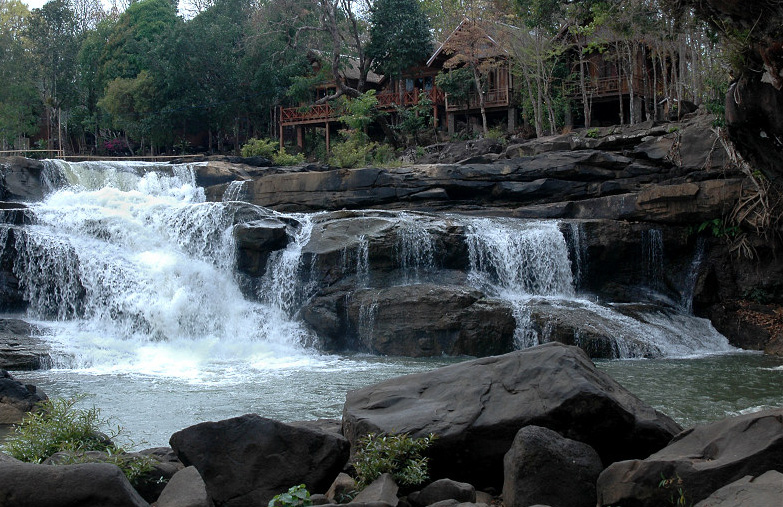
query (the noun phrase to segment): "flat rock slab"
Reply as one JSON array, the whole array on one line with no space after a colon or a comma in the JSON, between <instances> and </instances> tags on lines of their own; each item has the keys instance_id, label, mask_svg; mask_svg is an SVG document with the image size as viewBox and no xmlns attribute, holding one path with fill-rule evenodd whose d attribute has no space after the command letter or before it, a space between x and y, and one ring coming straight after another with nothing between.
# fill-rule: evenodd
<instances>
[{"instance_id":1,"label":"flat rock slab","mask_svg":"<svg viewBox=\"0 0 783 507\"><path fill-rule=\"evenodd\" d=\"M26 413L31 411L37 403L49 399L44 392L39 390L33 385L27 385L15 379L11 374L4 370L0 369L0 424L14 424L20 422Z\"/></svg>"},{"instance_id":2,"label":"flat rock slab","mask_svg":"<svg viewBox=\"0 0 783 507\"><path fill-rule=\"evenodd\" d=\"M586 443L596 449L604 463L635 457L644 457L664 447L681 428L672 420L641 401L606 374L597 370L582 350L556 343L544 345L504 355L474 360L424 373L404 376L348 393L343 413L343 433L352 442L369 433L407 433L417 438L433 433L438 437L430 449L431 477L469 482L479 487L502 485L503 458L520 428L533 424L549 428L568 438Z\"/></svg>"},{"instance_id":3,"label":"flat rock slab","mask_svg":"<svg viewBox=\"0 0 783 507\"><path fill-rule=\"evenodd\" d=\"M783 407L721 420L710 424L697 426L681 433L666 447L643 460L632 460L614 463L601 473L597 484L599 505L621 505L625 507L654 506L665 505L674 489L681 487L686 494L688 502L698 502L708 497L720 488L748 475L758 476L770 470L783 470ZM671 487L660 487L662 477L672 482Z\"/></svg>"},{"instance_id":4,"label":"flat rock slab","mask_svg":"<svg viewBox=\"0 0 783 507\"><path fill-rule=\"evenodd\" d=\"M759 506L773 506L783 504L783 474L775 470L771 470L758 477L747 476L719 489L706 499L698 503L695 507L736 507Z\"/></svg>"},{"instance_id":5,"label":"flat rock slab","mask_svg":"<svg viewBox=\"0 0 783 507\"><path fill-rule=\"evenodd\" d=\"M30 370L39 369L45 365L50 358L50 347L42 340L32 335L38 330L35 326L18 319L0 319L0 368L10 370Z\"/></svg>"},{"instance_id":6,"label":"flat rock slab","mask_svg":"<svg viewBox=\"0 0 783 507\"><path fill-rule=\"evenodd\" d=\"M233 507L266 505L275 495L285 492L293 485L304 483L310 492L326 491L334 478L342 469L348 459L349 447L347 440L335 433L286 424L252 414L216 422L201 423L182 430L172 435L169 443L185 466L195 466L206 484L208 493L216 505Z\"/></svg>"}]
</instances>

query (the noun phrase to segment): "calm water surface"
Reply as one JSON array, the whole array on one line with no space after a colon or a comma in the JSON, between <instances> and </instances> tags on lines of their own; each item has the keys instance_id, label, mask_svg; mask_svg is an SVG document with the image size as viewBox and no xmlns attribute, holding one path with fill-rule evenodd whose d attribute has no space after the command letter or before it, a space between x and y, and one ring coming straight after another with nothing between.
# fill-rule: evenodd
<instances>
[{"instance_id":1,"label":"calm water surface","mask_svg":"<svg viewBox=\"0 0 783 507\"><path fill-rule=\"evenodd\" d=\"M365 356L314 356L307 361L270 371L245 372L226 370L188 379L154 375L96 373L84 370L57 370L13 373L21 380L36 384L50 396L67 397L84 394L81 405L98 407L124 429L127 436L140 447L166 445L173 432L199 422L219 420L253 412L283 421L323 418L340 418L346 391L397 376L427 370L460 361L454 358L426 359L388 358ZM597 361L598 366L643 400L672 417L686 427L732 415L783 405L783 359L748 353L686 359Z\"/></svg>"}]
</instances>

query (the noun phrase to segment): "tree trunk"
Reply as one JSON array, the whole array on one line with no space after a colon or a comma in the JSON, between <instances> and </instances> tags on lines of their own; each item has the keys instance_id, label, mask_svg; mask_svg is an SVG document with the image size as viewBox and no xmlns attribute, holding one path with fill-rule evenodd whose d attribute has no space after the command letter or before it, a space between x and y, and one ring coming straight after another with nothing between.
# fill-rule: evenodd
<instances>
[{"instance_id":1,"label":"tree trunk","mask_svg":"<svg viewBox=\"0 0 783 507\"><path fill-rule=\"evenodd\" d=\"M477 66L471 66L473 71L474 79L475 84L477 88L477 92L479 100L479 104L482 120L483 133L485 137L488 135L488 125L486 113L485 102L484 94L482 89L480 77Z\"/></svg>"}]
</instances>

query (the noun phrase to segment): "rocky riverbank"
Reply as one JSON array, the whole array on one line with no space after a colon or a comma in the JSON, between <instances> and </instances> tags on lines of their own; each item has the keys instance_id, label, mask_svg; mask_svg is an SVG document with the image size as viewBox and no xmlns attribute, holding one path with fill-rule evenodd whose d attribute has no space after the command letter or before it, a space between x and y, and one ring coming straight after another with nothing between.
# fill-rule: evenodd
<instances>
[{"instance_id":1,"label":"rocky riverbank","mask_svg":"<svg viewBox=\"0 0 783 507\"><path fill-rule=\"evenodd\" d=\"M479 359L392 380L347 393L342 420L283 423L253 414L191 426L171 435L171 448L141 451L159 462L145 484L159 483L161 487L133 489L114 464L98 463L73 465L23 464L0 453L0 496L9 506L122 505L145 506L258 506L298 484L306 485L316 504L335 504L350 500L350 505L379 507L474 506L503 503L506 507L545 505L562 507L623 505L659 507L673 498L683 498L687 505L720 506L774 505L783 492L783 408L729 418L683 431L674 421L645 404L596 368L579 348L552 343L500 356ZM370 433L406 433L414 437L437 436L428 451L431 477L417 487L399 488L390 475L383 475L358 494L336 495L357 488L344 472L353 473L351 462L361 437Z\"/></svg>"}]
</instances>

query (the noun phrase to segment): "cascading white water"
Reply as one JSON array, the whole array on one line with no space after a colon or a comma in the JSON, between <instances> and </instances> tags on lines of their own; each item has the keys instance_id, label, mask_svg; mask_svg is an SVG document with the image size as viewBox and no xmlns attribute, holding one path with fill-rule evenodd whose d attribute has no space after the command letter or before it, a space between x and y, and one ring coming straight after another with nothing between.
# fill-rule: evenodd
<instances>
[{"instance_id":1,"label":"cascading white water","mask_svg":"<svg viewBox=\"0 0 783 507\"><path fill-rule=\"evenodd\" d=\"M227 185L221 200L224 202L238 201L243 199L244 193L244 188L246 181L230 181Z\"/></svg>"},{"instance_id":2,"label":"cascading white water","mask_svg":"<svg viewBox=\"0 0 783 507\"><path fill-rule=\"evenodd\" d=\"M203 190L196 185L192 166L183 165L163 167L147 164L111 164L50 162L49 170L58 171L69 186L50 194L43 202L31 205L36 221L16 236L17 262L14 269L34 317L58 320L51 326L58 364L62 366L166 374L198 374L205 365L227 360L241 360L248 367L268 367L281 357L302 357L306 353L300 346L307 332L286 314L286 301L273 298L263 304L249 302L242 295L232 273L234 253L232 208L220 203L206 203ZM280 274L273 289L284 295ZM285 262L279 263L278 270L285 270Z\"/></svg>"},{"instance_id":3,"label":"cascading white water","mask_svg":"<svg viewBox=\"0 0 783 507\"><path fill-rule=\"evenodd\" d=\"M432 236L423 221L408 213L401 213L398 217L397 240L395 247L396 256L403 273L402 284L416 283L420 282L424 273L434 268L435 247Z\"/></svg>"},{"instance_id":4,"label":"cascading white water","mask_svg":"<svg viewBox=\"0 0 783 507\"><path fill-rule=\"evenodd\" d=\"M543 324L540 335L532 321L532 307L543 301L551 311L578 312L582 324L612 338L615 356L624 358L658 356L678 357L733 350L726 339L715 330L707 320L671 310L641 309L631 317L610 306L602 305L579 296L576 292L568 246L557 222L549 221L527 221L497 218L468 219L466 231L471 268L468 281L489 295L506 300L511 304L516 321L515 342L518 348L530 347L549 340L550 320ZM660 231L652 231L643 240L645 265L653 289L662 284L662 261L663 243ZM584 261L579 256L581 235L569 224L577 263ZM575 330L574 343L581 343L580 331ZM576 273L584 269L577 264Z\"/></svg>"}]
</instances>

